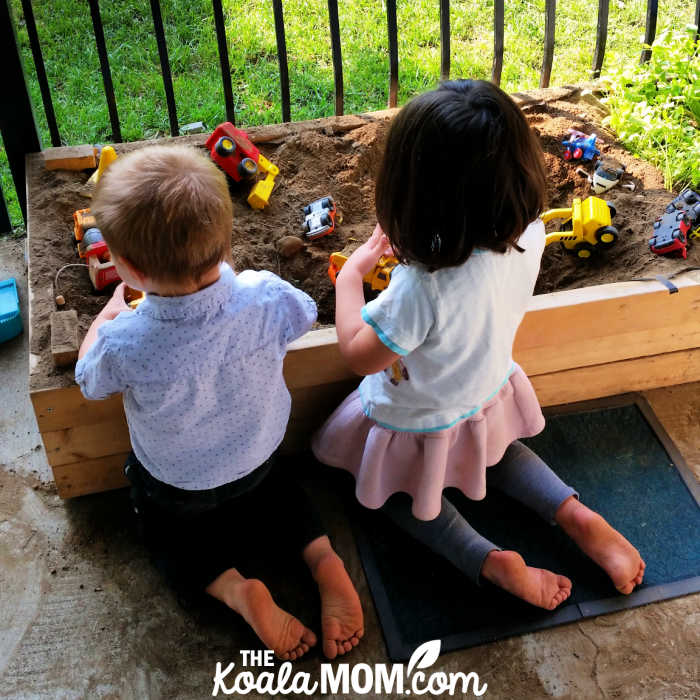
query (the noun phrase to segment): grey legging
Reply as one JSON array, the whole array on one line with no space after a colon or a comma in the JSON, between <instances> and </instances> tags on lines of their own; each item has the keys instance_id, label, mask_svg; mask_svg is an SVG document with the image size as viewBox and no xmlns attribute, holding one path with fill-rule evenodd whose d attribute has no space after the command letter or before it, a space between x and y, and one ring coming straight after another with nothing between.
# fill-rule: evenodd
<instances>
[{"instance_id":1,"label":"grey legging","mask_svg":"<svg viewBox=\"0 0 700 700\"><path fill-rule=\"evenodd\" d=\"M441 512L435 519L428 521L419 520L412 515L410 500L403 498L391 498L381 509L394 523L435 552L448 560L478 585L483 562L490 551L501 549L474 530L448 499L443 496ZM576 491L562 482L546 464L533 452L519 441L515 441L507 449L499 464L486 468L487 488L494 487L533 510L548 522L555 524L554 517L559 506L572 495L579 496Z\"/></svg>"}]
</instances>

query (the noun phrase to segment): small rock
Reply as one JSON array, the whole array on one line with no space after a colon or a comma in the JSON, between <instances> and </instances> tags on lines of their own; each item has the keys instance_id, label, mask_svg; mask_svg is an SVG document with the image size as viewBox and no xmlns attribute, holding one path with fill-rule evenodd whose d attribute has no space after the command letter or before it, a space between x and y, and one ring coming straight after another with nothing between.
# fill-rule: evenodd
<instances>
[{"instance_id":1,"label":"small rock","mask_svg":"<svg viewBox=\"0 0 700 700\"><path fill-rule=\"evenodd\" d=\"M296 236L284 236L277 241L277 249L280 254L281 255L286 258L290 258L297 254L304 246L303 240Z\"/></svg>"}]
</instances>

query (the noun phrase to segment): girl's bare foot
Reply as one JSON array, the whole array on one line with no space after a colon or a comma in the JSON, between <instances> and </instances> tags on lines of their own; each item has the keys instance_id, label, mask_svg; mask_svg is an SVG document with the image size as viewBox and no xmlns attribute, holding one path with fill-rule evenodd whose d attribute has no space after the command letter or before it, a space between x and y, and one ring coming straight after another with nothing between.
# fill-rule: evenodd
<instances>
[{"instance_id":1,"label":"girl's bare foot","mask_svg":"<svg viewBox=\"0 0 700 700\"><path fill-rule=\"evenodd\" d=\"M216 598L241 615L252 628L264 644L283 660L294 660L299 658L317 643L316 635L297 619L277 606L264 583L256 579L246 579L235 569L229 569L222 574L206 588L206 592Z\"/></svg>"},{"instance_id":2,"label":"girl's bare foot","mask_svg":"<svg viewBox=\"0 0 700 700\"><path fill-rule=\"evenodd\" d=\"M481 575L488 580L518 597L536 606L551 610L555 608L570 596L572 583L567 577L546 570L527 566L521 555L514 551L505 551L493 550L487 556L482 566Z\"/></svg>"},{"instance_id":3,"label":"girl's bare foot","mask_svg":"<svg viewBox=\"0 0 700 700\"><path fill-rule=\"evenodd\" d=\"M332 548L328 539L325 535L306 546L303 555L319 588L322 607L322 630L324 654L331 659L344 654L359 644L360 638L364 635L363 614L359 597L349 577L342 561Z\"/></svg>"},{"instance_id":4,"label":"girl's bare foot","mask_svg":"<svg viewBox=\"0 0 700 700\"><path fill-rule=\"evenodd\" d=\"M604 518L584 505L572 495L559 508L555 516L556 521L588 556L607 572L619 592L629 594L643 579L645 564L636 548L620 533L609 525Z\"/></svg>"}]
</instances>

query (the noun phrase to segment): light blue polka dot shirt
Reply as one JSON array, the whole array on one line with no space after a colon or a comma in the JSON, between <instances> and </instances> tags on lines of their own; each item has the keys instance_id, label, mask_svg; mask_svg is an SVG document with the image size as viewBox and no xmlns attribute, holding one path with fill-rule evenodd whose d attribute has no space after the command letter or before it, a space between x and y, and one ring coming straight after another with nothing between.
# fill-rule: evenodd
<instances>
[{"instance_id":1,"label":"light blue polka dot shirt","mask_svg":"<svg viewBox=\"0 0 700 700\"><path fill-rule=\"evenodd\" d=\"M245 271L237 275L224 263L219 281L193 294L176 297L148 296L135 312L124 312L99 328L97 341L76 365L75 378L87 399L100 399L121 391L134 454L155 478L182 489L197 490L213 488L241 478L262 464L282 442L290 412L291 399L283 378L282 369L288 343L308 331L317 317L316 305L310 297L270 272Z\"/></svg>"}]
</instances>

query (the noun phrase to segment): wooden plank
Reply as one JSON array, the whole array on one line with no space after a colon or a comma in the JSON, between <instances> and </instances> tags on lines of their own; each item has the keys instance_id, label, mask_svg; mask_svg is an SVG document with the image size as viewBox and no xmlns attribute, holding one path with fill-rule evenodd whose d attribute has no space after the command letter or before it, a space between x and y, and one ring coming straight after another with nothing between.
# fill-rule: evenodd
<instances>
[{"instance_id":1,"label":"wooden plank","mask_svg":"<svg viewBox=\"0 0 700 700\"><path fill-rule=\"evenodd\" d=\"M84 426L108 422L117 424L124 419L122 399L120 394L98 401L92 401L85 399L77 385L64 388L30 392L30 396L36 416L40 433L56 431L82 425Z\"/></svg>"},{"instance_id":2,"label":"wooden plank","mask_svg":"<svg viewBox=\"0 0 700 700\"><path fill-rule=\"evenodd\" d=\"M634 391L649 391L656 388L678 385L677 389L690 399L699 396L698 384L686 384L700 381L700 349L604 364L531 377L542 406L558 405ZM310 437L323 421L357 385L358 377L350 380L329 383L292 390L292 410L282 450L289 453L308 449ZM57 464L52 467L61 498L66 498L118 488L127 484L121 469L129 451L124 451L102 457L83 458L67 464ZM664 388L647 394L655 408L660 408L660 417L667 423L680 422L686 431L693 430L696 422L693 411L698 407L691 402L687 411L678 413L677 401L664 413L662 399L675 389Z\"/></svg>"},{"instance_id":3,"label":"wooden plank","mask_svg":"<svg viewBox=\"0 0 700 700\"><path fill-rule=\"evenodd\" d=\"M129 453L126 452L64 465L58 465L52 468L59 496L64 499L120 488L129 485L122 469Z\"/></svg>"},{"instance_id":4,"label":"wooden plank","mask_svg":"<svg viewBox=\"0 0 700 700\"><path fill-rule=\"evenodd\" d=\"M77 311L73 310L55 311L51 312L50 317L51 339L51 350L54 364L59 367L68 365L77 361L79 349L79 323Z\"/></svg>"},{"instance_id":5,"label":"wooden plank","mask_svg":"<svg viewBox=\"0 0 700 700\"><path fill-rule=\"evenodd\" d=\"M342 357L338 348L336 331L334 327L312 331L290 344L284 366L284 375L287 386L291 390L350 379L357 376L349 368Z\"/></svg>"},{"instance_id":6,"label":"wooden plank","mask_svg":"<svg viewBox=\"0 0 700 700\"><path fill-rule=\"evenodd\" d=\"M672 295L657 282L621 283L584 288L534 297L515 339L514 356L529 375L535 375L700 347L700 325L697 320L700 309L700 285L688 275L673 280L680 290Z\"/></svg>"},{"instance_id":7,"label":"wooden plank","mask_svg":"<svg viewBox=\"0 0 700 700\"><path fill-rule=\"evenodd\" d=\"M679 450L698 481L700 483L700 440L698 439L700 418L700 382L692 383L660 388L645 392L644 396Z\"/></svg>"},{"instance_id":8,"label":"wooden plank","mask_svg":"<svg viewBox=\"0 0 700 700\"><path fill-rule=\"evenodd\" d=\"M90 145L83 145L79 146L69 146L46 149L40 153L43 159L44 167L48 170L64 169L65 170L83 170L89 168L95 168L97 163L96 158L97 149Z\"/></svg>"},{"instance_id":9,"label":"wooden plank","mask_svg":"<svg viewBox=\"0 0 700 700\"><path fill-rule=\"evenodd\" d=\"M530 377L541 405L548 406L571 403L578 401L636 391L644 391L660 387L666 387L700 380L700 348L686 350L639 358L573 369Z\"/></svg>"},{"instance_id":10,"label":"wooden plank","mask_svg":"<svg viewBox=\"0 0 700 700\"><path fill-rule=\"evenodd\" d=\"M128 428L123 413L119 420L111 420L106 422L89 425L81 425L61 430L42 433L42 437L47 455L47 460L52 467L96 458L123 452L127 452L131 449Z\"/></svg>"},{"instance_id":11,"label":"wooden plank","mask_svg":"<svg viewBox=\"0 0 700 700\"><path fill-rule=\"evenodd\" d=\"M285 453L298 452L309 448L310 439L313 434L343 400L356 388L360 381L359 376L352 379L306 387L290 391L292 398L292 409L285 436L281 448Z\"/></svg>"},{"instance_id":12,"label":"wooden plank","mask_svg":"<svg viewBox=\"0 0 700 700\"><path fill-rule=\"evenodd\" d=\"M679 294L670 295L655 283L621 283L573 290L534 297L515 341L514 357L531 376L616 361L700 346L700 326L695 322L700 306L700 286L688 277L678 277ZM338 349L335 327L313 331L291 344L285 363L285 378L291 390L350 379L355 376L345 363ZM98 423L111 419L124 419L120 396L101 401L86 401L76 385L65 389L37 391L31 394L40 431L45 432Z\"/></svg>"}]
</instances>

